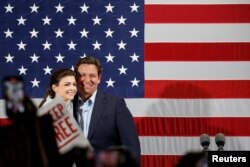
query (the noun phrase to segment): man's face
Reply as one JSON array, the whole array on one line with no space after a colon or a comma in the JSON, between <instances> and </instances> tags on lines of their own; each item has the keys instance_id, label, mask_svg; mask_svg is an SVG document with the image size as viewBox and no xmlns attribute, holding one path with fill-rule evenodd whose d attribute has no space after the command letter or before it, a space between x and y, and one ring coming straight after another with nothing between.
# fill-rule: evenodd
<instances>
[{"instance_id":1,"label":"man's face","mask_svg":"<svg viewBox=\"0 0 250 167\"><path fill-rule=\"evenodd\" d=\"M95 91L97 88L100 82L101 77L102 76L98 75L98 71L96 66L92 64L82 64L78 67L77 78L78 90L81 97L85 99L89 98Z\"/></svg>"}]
</instances>

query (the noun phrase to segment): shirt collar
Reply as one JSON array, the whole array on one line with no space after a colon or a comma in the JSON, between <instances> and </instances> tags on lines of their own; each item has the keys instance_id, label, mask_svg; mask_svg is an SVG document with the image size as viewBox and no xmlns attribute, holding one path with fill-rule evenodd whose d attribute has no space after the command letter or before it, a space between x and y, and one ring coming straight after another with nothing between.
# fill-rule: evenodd
<instances>
[{"instance_id":1,"label":"shirt collar","mask_svg":"<svg viewBox=\"0 0 250 167\"><path fill-rule=\"evenodd\" d=\"M91 100L92 104L94 103L96 97L97 91L96 89L95 91L92 95L87 101ZM80 96L78 94L78 100L79 104L83 104L84 102Z\"/></svg>"}]
</instances>

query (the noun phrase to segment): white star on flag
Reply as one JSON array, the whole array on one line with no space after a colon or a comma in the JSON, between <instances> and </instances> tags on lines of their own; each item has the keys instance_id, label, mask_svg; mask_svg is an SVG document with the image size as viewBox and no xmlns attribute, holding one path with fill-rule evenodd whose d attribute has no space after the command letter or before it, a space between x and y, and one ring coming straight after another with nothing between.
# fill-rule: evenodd
<instances>
[{"instance_id":1,"label":"white star on flag","mask_svg":"<svg viewBox=\"0 0 250 167\"><path fill-rule=\"evenodd\" d=\"M106 6L105 5L106 10L106 13L110 12L113 13L113 11L114 5L113 7L110 3Z\"/></svg>"},{"instance_id":2,"label":"white star on flag","mask_svg":"<svg viewBox=\"0 0 250 167\"><path fill-rule=\"evenodd\" d=\"M111 35L115 32L113 31L111 31L110 28L106 31L104 31L106 34L106 38L109 37L114 37Z\"/></svg>"},{"instance_id":3,"label":"white star on flag","mask_svg":"<svg viewBox=\"0 0 250 167\"><path fill-rule=\"evenodd\" d=\"M56 38L60 37L63 38L63 35L61 35L65 32L63 31L61 31L59 27L57 31L53 31L56 33Z\"/></svg>"},{"instance_id":4,"label":"white star on flag","mask_svg":"<svg viewBox=\"0 0 250 167\"><path fill-rule=\"evenodd\" d=\"M39 87L40 80L39 82L35 77L33 81L29 81L32 83L32 88L35 87Z\"/></svg>"},{"instance_id":5,"label":"white star on flag","mask_svg":"<svg viewBox=\"0 0 250 167\"><path fill-rule=\"evenodd\" d=\"M60 2L56 7L55 5L56 11L56 13L60 12L63 13L63 10L64 6L61 6Z\"/></svg>"},{"instance_id":6,"label":"white star on flag","mask_svg":"<svg viewBox=\"0 0 250 167\"><path fill-rule=\"evenodd\" d=\"M120 71L120 75L123 74L127 75L126 74L126 70L129 68L125 68L122 64L122 67L117 69Z\"/></svg>"},{"instance_id":7,"label":"white star on flag","mask_svg":"<svg viewBox=\"0 0 250 167\"><path fill-rule=\"evenodd\" d=\"M33 5L34 6L30 6L31 10L31 13L36 12L34 13L38 13L38 10L39 6L36 6L35 2Z\"/></svg>"},{"instance_id":8,"label":"white star on flag","mask_svg":"<svg viewBox=\"0 0 250 167\"><path fill-rule=\"evenodd\" d=\"M74 43L73 42L72 40L71 42L67 44L69 47L68 51L69 50L71 50L71 49L75 50L75 46L78 44Z\"/></svg>"},{"instance_id":9,"label":"white star on flag","mask_svg":"<svg viewBox=\"0 0 250 167\"><path fill-rule=\"evenodd\" d=\"M83 58L87 56L85 52L83 56L80 56L80 58Z\"/></svg>"},{"instance_id":10,"label":"white star on flag","mask_svg":"<svg viewBox=\"0 0 250 167\"><path fill-rule=\"evenodd\" d=\"M92 44L94 46L94 50L98 49L99 50L100 50L100 46L103 44L99 43L98 42L97 40L96 42Z\"/></svg>"},{"instance_id":11,"label":"white star on flag","mask_svg":"<svg viewBox=\"0 0 250 167\"><path fill-rule=\"evenodd\" d=\"M104 81L107 83L107 87L111 87L109 86L114 87L113 84L116 82L114 81L113 81L110 77L108 81Z\"/></svg>"},{"instance_id":12,"label":"white star on flag","mask_svg":"<svg viewBox=\"0 0 250 167\"><path fill-rule=\"evenodd\" d=\"M88 38L88 35L89 31L86 31L84 27L82 31L78 31L81 33L81 38L85 37Z\"/></svg>"},{"instance_id":13,"label":"white star on flag","mask_svg":"<svg viewBox=\"0 0 250 167\"><path fill-rule=\"evenodd\" d=\"M28 32L31 34L31 38L36 37L37 39L37 33L38 35L39 31L36 31L33 27L33 30Z\"/></svg>"},{"instance_id":14,"label":"white star on flag","mask_svg":"<svg viewBox=\"0 0 250 167\"><path fill-rule=\"evenodd\" d=\"M97 25L96 24L100 25L100 21L103 20L97 16L91 20L95 21L94 22L93 25Z\"/></svg>"},{"instance_id":15,"label":"white star on flag","mask_svg":"<svg viewBox=\"0 0 250 167\"><path fill-rule=\"evenodd\" d=\"M86 6L85 2L81 7L80 5L81 10L82 8L81 13L85 12L88 13L88 10L89 6Z\"/></svg>"},{"instance_id":16,"label":"white star on flag","mask_svg":"<svg viewBox=\"0 0 250 167\"><path fill-rule=\"evenodd\" d=\"M52 68L49 68L48 64L45 69L44 67L43 70L45 71L44 75L49 74L51 74Z\"/></svg>"},{"instance_id":17,"label":"white star on flag","mask_svg":"<svg viewBox=\"0 0 250 167\"><path fill-rule=\"evenodd\" d=\"M24 68L22 64L21 68L18 68L19 72L20 72L19 75L23 74L26 75L27 68Z\"/></svg>"},{"instance_id":18,"label":"white star on flag","mask_svg":"<svg viewBox=\"0 0 250 167\"><path fill-rule=\"evenodd\" d=\"M33 55L34 56L30 56L31 60L32 58L31 63L36 62L38 63L38 60L39 56L36 56L35 52Z\"/></svg>"},{"instance_id":19,"label":"white star on flag","mask_svg":"<svg viewBox=\"0 0 250 167\"><path fill-rule=\"evenodd\" d=\"M8 6L5 6L6 12L7 14L8 12L12 13L12 9L15 7L11 6L10 5L9 3Z\"/></svg>"},{"instance_id":20,"label":"white star on flag","mask_svg":"<svg viewBox=\"0 0 250 167\"><path fill-rule=\"evenodd\" d=\"M132 83L132 87L137 86L138 88L138 82L139 84L140 80L137 80L135 76L134 80L129 81Z\"/></svg>"},{"instance_id":21,"label":"white star on flag","mask_svg":"<svg viewBox=\"0 0 250 167\"><path fill-rule=\"evenodd\" d=\"M131 11L131 12L135 12L133 11L138 12L138 10L139 6L138 6L134 3L131 7L130 5Z\"/></svg>"},{"instance_id":22,"label":"white star on flag","mask_svg":"<svg viewBox=\"0 0 250 167\"><path fill-rule=\"evenodd\" d=\"M47 25L46 24L50 25L50 21L53 19L49 18L48 17L47 15L46 17L42 19L44 21L43 25Z\"/></svg>"},{"instance_id":23,"label":"white star on flag","mask_svg":"<svg viewBox=\"0 0 250 167\"><path fill-rule=\"evenodd\" d=\"M75 19L72 15L71 17L67 19L69 23L68 25L72 25L71 24L75 25L75 21L78 19Z\"/></svg>"},{"instance_id":24,"label":"white star on flag","mask_svg":"<svg viewBox=\"0 0 250 167\"><path fill-rule=\"evenodd\" d=\"M108 56L105 56L105 57L107 60L107 62L113 62L113 60L115 56L112 56L109 52Z\"/></svg>"},{"instance_id":25,"label":"white star on flag","mask_svg":"<svg viewBox=\"0 0 250 167\"><path fill-rule=\"evenodd\" d=\"M22 42L22 41L18 44L17 44L19 48L18 50L22 50L21 49L25 50L25 46L28 44Z\"/></svg>"},{"instance_id":26,"label":"white star on flag","mask_svg":"<svg viewBox=\"0 0 250 167\"><path fill-rule=\"evenodd\" d=\"M127 18L124 18L121 14L121 17L116 19L119 21L118 25L122 25L121 24L125 25L125 20L126 22Z\"/></svg>"},{"instance_id":27,"label":"white star on flag","mask_svg":"<svg viewBox=\"0 0 250 167\"><path fill-rule=\"evenodd\" d=\"M47 40L46 42L42 44L44 46L44 50L48 49L49 50L50 50L50 46L53 44L49 43L48 42Z\"/></svg>"},{"instance_id":28,"label":"white star on flag","mask_svg":"<svg viewBox=\"0 0 250 167\"><path fill-rule=\"evenodd\" d=\"M124 43L123 43L122 39L121 42L116 44L119 46L119 50L124 49L125 51L125 46L128 44Z\"/></svg>"},{"instance_id":29,"label":"white star on flag","mask_svg":"<svg viewBox=\"0 0 250 167\"><path fill-rule=\"evenodd\" d=\"M134 27L132 31L128 31L131 33L131 37L136 36L134 37L138 37L137 34L139 31L137 31Z\"/></svg>"},{"instance_id":30,"label":"white star on flag","mask_svg":"<svg viewBox=\"0 0 250 167\"><path fill-rule=\"evenodd\" d=\"M14 56L11 56L9 53L8 56L5 56L6 60L6 63L11 62L13 63L13 60Z\"/></svg>"},{"instance_id":31,"label":"white star on flag","mask_svg":"<svg viewBox=\"0 0 250 167\"><path fill-rule=\"evenodd\" d=\"M5 30L4 33L6 34L5 38L9 38L8 37L12 38L12 34L15 32L9 30L9 27L6 32Z\"/></svg>"},{"instance_id":32,"label":"white star on flag","mask_svg":"<svg viewBox=\"0 0 250 167\"><path fill-rule=\"evenodd\" d=\"M55 58L57 59L57 63L60 62L64 63L63 62L64 56L61 56L60 52L57 57L56 55Z\"/></svg>"},{"instance_id":33,"label":"white star on flag","mask_svg":"<svg viewBox=\"0 0 250 167\"><path fill-rule=\"evenodd\" d=\"M135 52L132 56L130 56L132 60L132 62L137 61L138 62L139 55L138 57L138 54L137 56Z\"/></svg>"},{"instance_id":34,"label":"white star on flag","mask_svg":"<svg viewBox=\"0 0 250 167\"><path fill-rule=\"evenodd\" d=\"M28 19L24 19L21 15L20 19L17 19L18 23L18 25L25 25L25 21Z\"/></svg>"}]
</instances>

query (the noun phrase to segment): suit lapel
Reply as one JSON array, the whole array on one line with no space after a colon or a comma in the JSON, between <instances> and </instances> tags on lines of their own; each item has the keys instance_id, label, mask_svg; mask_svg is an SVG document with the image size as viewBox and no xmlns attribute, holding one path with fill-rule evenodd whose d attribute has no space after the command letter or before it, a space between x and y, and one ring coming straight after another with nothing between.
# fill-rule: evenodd
<instances>
[{"instance_id":1,"label":"suit lapel","mask_svg":"<svg viewBox=\"0 0 250 167\"><path fill-rule=\"evenodd\" d=\"M89 140L93 137L94 133L100 119L105 107L105 96L103 92L99 90L98 89L97 94L95 100L95 102L93 108L90 124L89 126L88 137Z\"/></svg>"}]
</instances>

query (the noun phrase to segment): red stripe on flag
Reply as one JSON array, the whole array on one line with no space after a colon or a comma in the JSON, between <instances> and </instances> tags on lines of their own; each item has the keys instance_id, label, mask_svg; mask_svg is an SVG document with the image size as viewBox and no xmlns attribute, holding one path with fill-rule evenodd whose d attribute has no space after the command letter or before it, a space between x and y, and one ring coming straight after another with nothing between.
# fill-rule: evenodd
<instances>
[{"instance_id":1,"label":"red stripe on flag","mask_svg":"<svg viewBox=\"0 0 250 167\"><path fill-rule=\"evenodd\" d=\"M163 155L165 156L161 155L142 155L141 158L141 166L146 167L171 167L176 166L176 165L178 161L181 157L182 156L176 155Z\"/></svg>"},{"instance_id":2,"label":"red stripe on flag","mask_svg":"<svg viewBox=\"0 0 250 167\"><path fill-rule=\"evenodd\" d=\"M250 98L250 80L188 80L145 80L145 97L150 98Z\"/></svg>"},{"instance_id":3,"label":"red stripe on flag","mask_svg":"<svg viewBox=\"0 0 250 167\"><path fill-rule=\"evenodd\" d=\"M145 43L144 45L145 51L145 55L144 60L147 61L250 61L250 43Z\"/></svg>"},{"instance_id":4,"label":"red stripe on flag","mask_svg":"<svg viewBox=\"0 0 250 167\"><path fill-rule=\"evenodd\" d=\"M6 118L0 118L0 127L11 125L13 123L10 119Z\"/></svg>"},{"instance_id":5,"label":"red stripe on flag","mask_svg":"<svg viewBox=\"0 0 250 167\"><path fill-rule=\"evenodd\" d=\"M246 117L212 117L208 118L200 117L193 118L173 117L169 118L163 117L134 117L138 133L141 136L200 136L200 134L206 133L212 136L214 136L219 132L223 133L227 136L249 136L250 132L250 128L249 124L250 120L250 117L244 118Z\"/></svg>"},{"instance_id":6,"label":"red stripe on flag","mask_svg":"<svg viewBox=\"0 0 250 167\"><path fill-rule=\"evenodd\" d=\"M145 5L145 22L148 23L250 23L250 4L229 4L227 5Z\"/></svg>"}]
</instances>

